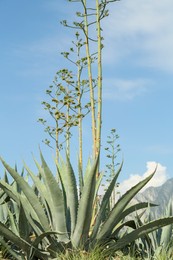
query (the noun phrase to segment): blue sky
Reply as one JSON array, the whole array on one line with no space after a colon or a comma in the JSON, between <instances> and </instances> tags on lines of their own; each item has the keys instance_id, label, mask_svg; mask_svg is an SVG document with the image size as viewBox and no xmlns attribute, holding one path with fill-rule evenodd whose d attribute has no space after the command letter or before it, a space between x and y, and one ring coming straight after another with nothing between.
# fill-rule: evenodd
<instances>
[{"instance_id":1,"label":"blue sky","mask_svg":"<svg viewBox=\"0 0 173 260\"><path fill-rule=\"evenodd\" d=\"M104 84L103 97L104 101L102 134L104 147L107 136L111 128L116 128L120 137L119 142L121 146L125 162L121 180L127 179L134 180L135 176L144 176L148 170L153 169L154 161L160 164L160 175L156 176L155 183L162 174L163 180L173 177L173 127L172 118L173 104L172 100L173 94L173 26L173 2L169 0L140 1L136 0L122 0L111 5L110 15L103 23L104 34L103 69ZM15 162L21 167L23 158L32 168L32 151L38 158L38 146L40 145L48 161L52 161L52 152L42 144L42 140L45 136L42 127L37 123L37 119L44 114L41 103L45 98L45 90L51 84L56 71L67 65L59 53L68 49L73 36L72 32L60 26L60 20L71 18L75 11L76 5L71 4L64 0L40 0L34 1L18 0L14 1L2 0L0 4L0 92L0 119L1 123L0 134L0 155L13 166Z\"/></svg>"}]
</instances>

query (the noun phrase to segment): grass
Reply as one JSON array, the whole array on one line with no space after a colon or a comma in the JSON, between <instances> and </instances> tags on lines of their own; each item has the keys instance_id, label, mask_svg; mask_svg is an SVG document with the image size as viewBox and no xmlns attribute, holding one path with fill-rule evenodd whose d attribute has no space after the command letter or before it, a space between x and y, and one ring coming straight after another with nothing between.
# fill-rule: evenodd
<instances>
[{"instance_id":1,"label":"grass","mask_svg":"<svg viewBox=\"0 0 173 260\"><path fill-rule=\"evenodd\" d=\"M65 255L64 253L60 254L56 260L168 260L173 259L173 248L169 248L171 249L167 251L162 248L162 249L159 254L156 255L151 258L150 257L140 258L133 257L129 255L123 255L122 252L117 252L117 255L113 257L112 256L108 257L105 255L103 250L101 249L103 248L96 247L95 249L89 252L84 251L80 250L74 250L70 249L66 250ZM6 251L5 248L1 248L2 251L0 251L0 260L15 260L15 258L9 256Z\"/></svg>"},{"instance_id":2,"label":"grass","mask_svg":"<svg viewBox=\"0 0 173 260\"><path fill-rule=\"evenodd\" d=\"M169 248L171 249L167 251L162 248L161 252L151 258L152 257L139 258L133 257L129 255L124 256L122 253L123 252L117 252L117 255L113 257L106 257L104 254L103 250L97 248L90 252L87 252L79 250L70 250L66 251L66 253L61 255L56 259L59 260L168 260L173 259L173 248Z\"/></svg>"},{"instance_id":3,"label":"grass","mask_svg":"<svg viewBox=\"0 0 173 260\"><path fill-rule=\"evenodd\" d=\"M135 258L128 256L123 256L121 253L116 255L115 257L107 257L104 253L104 251L97 247L95 249L89 252L78 250L67 250L65 254L60 255L57 259L58 260L133 260L137 260L137 258Z\"/></svg>"}]
</instances>

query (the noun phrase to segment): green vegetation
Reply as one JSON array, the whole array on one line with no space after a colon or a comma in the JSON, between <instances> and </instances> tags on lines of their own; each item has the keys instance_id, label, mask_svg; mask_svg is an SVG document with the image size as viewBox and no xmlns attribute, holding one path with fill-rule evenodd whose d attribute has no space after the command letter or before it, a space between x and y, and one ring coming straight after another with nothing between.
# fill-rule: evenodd
<instances>
[{"instance_id":1,"label":"green vegetation","mask_svg":"<svg viewBox=\"0 0 173 260\"><path fill-rule=\"evenodd\" d=\"M4 179L0 181L2 205L1 211L2 221L0 222L1 242L15 259L58 259L59 255L64 255L76 253L87 255L95 248L102 251L102 254L106 257L114 256L117 251L121 250L131 252L135 246L139 255L141 254L137 247L137 244L133 245L134 241L141 238L144 246L148 238L147 234L165 226L173 223L173 217L168 217L149 222L143 225L138 225L131 214L137 211L148 207L148 203L140 203L135 205L129 206L131 200L148 182L152 177L154 173L136 185L128 191L117 201L112 209L108 209L109 201L111 196L117 179L121 171L122 165L119 168L106 191L97 210L95 217L94 225L92 225L93 212L95 212L95 202L100 181L100 179L96 179L98 163L98 157L91 167L89 163L85 175L83 188L79 197L74 171L67 155L66 162L61 159L61 163L57 164L60 183L51 172L41 153L41 165L35 160L38 171L36 175L25 165L26 175L20 175L16 170L12 168L1 158L2 163L9 174L13 177L14 181L10 184L6 175ZM104 213L107 208L107 214Z\"/></svg>"},{"instance_id":2,"label":"green vegetation","mask_svg":"<svg viewBox=\"0 0 173 260\"><path fill-rule=\"evenodd\" d=\"M0 159L5 169L4 178L0 180L0 240L2 257L9 259L48 260L57 259L158 259L157 248L161 248L160 252L171 255L172 226L173 220L170 207L167 215L163 218L152 220L142 221L142 214L137 212L149 208L149 202L141 202L134 205L129 203L134 197L150 180L155 172L133 187L117 200L116 193L117 181L122 169L123 163L116 165L116 157L120 147L116 145L117 135L114 128L108 137L107 158L111 160L107 165L110 179L102 199L97 195L104 176L100 171L101 151L102 102L102 55L103 43L101 22L108 14L107 6L117 0L94 0L90 7L86 0L68 0L79 5L80 12L76 12L77 20L70 24L65 20L61 23L65 26L75 30L75 40L70 50L61 54L74 66L75 71L70 69L62 69L58 71L53 84L46 92L50 100L42 103L44 107L50 114L50 122L40 117L39 121L45 126L45 130L51 139L46 139L45 144L56 149L56 173L52 173L40 150L41 164L34 158L37 169L36 175L25 163L21 174L10 166L1 157ZM87 115L91 115L92 157L89 161L85 170L82 162L87 159L83 157L83 122ZM71 162L71 142L75 132L74 128L78 129L79 156L78 163L78 173L74 172ZM60 153L61 149L65 150L66 160L62 158ZM14 181L9 182L9 174ZM150 203L150 207L157 206Z\"/></svg>"}]
</instances>

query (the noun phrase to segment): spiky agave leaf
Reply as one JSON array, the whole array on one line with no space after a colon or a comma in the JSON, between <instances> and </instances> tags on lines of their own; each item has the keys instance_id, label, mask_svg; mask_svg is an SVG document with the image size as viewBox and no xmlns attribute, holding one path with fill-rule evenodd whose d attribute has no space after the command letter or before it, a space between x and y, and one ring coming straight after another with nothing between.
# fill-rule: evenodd
<instances>
[{"instance_id":1,"label":"spiky agave leaf","mask_svg":"<svg viewBox=\"0 0 173 260\"><path fill-rule=\"evenodd\" d=\"M160 245L164 247L166 249L168 249L169 244L170 245L173 233L172 228L173 228L173 224L169 224L171 225L168 225L162 228L160 243ZM172 216L172 198L171 198L166 209L166 212L165 217L168 217Z\"/></svg>"},{"instance_id":2,"label":"spiky agave leaf","mask_svg":"<svg viewBox=\"0 0 173 260\"><path fill-rule=\"evenodd\" d=\"M0 159L4 166L16 182L20 187L20 188L27 198L30 204L37 215L40 222L45 231L50 231L50 229L47 217L45 214L45 213L44 209L40 203L40 202L33 190L25 180L13 169L1 158Z\"/></svg>"},{"instance_id":3,"label":"spiky agave leaf","mask_svg":"<svg viewBox=\"0 0 173 260\"><path fill-rule=\"evenodd\" d=\"M22 249L25 253L27 248L27 251L31 250L32 247L33 249L33 245L32 245L28 242L21 238L15 234L2 223L0 221L0 231L1 235L7 239L8 240L15 244L17 247L21 249ZM35 256L40 257L38 258L46 260L50 259L48 257L49 254L47 252L43 252L39 249L38 248L34 248L35 252Z\"/></svg>"},{"instance_id":4,"label":"spiky agave leaf","mask_svg":"<svg viewBox=\"0 0 173 260\"><path fill-rule=\"evenodd\" d=\"M25 211L22 204L21 202L19 208L19 214L18 227L19 231L18 229L20 237L27 241L29 241L29 237L31 233L31 226L29 224L27 217L25 213Z\"/></svg>"},{"instance_id":5,"label":"spiky agave leaf","mask_svg":"<svg viewBox=\"0 0 173 260\"><path fill-rule=\"evenodd\" d=\"M50 211L52 215L52 219L54 224L55 231L60 233L62 234L58 236L61 241L67 242L69 241L68 236L67 228L66 227L65 212L63 195L61 189L60 189L55 177L52 173L47 164L40 150L40 154L42 165L35 161L39 171L43 179L45 185L47 189L47 197L49 197L48 201L49 203Z\"/></svg>"},{"instance_id":6,"label":"spiky agave leaf","mask_svg":"<svg viewBox=\"0 0 173 260\"><path fill-rule=\"evenodd\" d=\"M19 204L19 194L13 186L14 185L11 185L2 180L0 182L0 187L7 195L7 196L11 198Z\"/></svg>"},{"instance_id":7,"label":"spiky agave leaf","mask_svg":"<svg viewBox=\"0 0 173 260\"><path fill-rule=\"evenodd\" d=\"M131 206L122 212L121 217L119 222L116 226L116 227L113 231L111 235L111 237L115 237L118 236L119 233L124 226L128 226L129 221L131 221L131 220L123 222L124 219L132 213L136 213L135 219L137 216L139 222L140 220L140 218L137 213L138 210L145 209L148 207L148 203L146 202L142 202ZM155 204L150 204L151 208L152 207L158 206ZM132 221L135 223L135 228L137 228L137 225L135 220Z\"/></svg>"},{"instance_id":8,"label":"spiky agave leaf","mask_svg":"<svg viewBox=\"0 0 173 260\"><path fill-rule=\"evenodd\" d=\"M78 157L78 170L79 184L79 195L81 195L84 183L83 174L83 170L81 166L80 160L79 159L79 155Z\"/></svg>"},{"instance_id":9,"label":"spiky agave leaf","mask_svg":"<svg viewBox=\"0 0 173 260\"><path fill-rule=\"evenodd\" d=\"M83 247L88 238L91 221L93 208L94 197L95 193L96 179L96 174L98 165L99 157L100 156L98 156L93 165L90 171L86 173L84 185L80 201L79 202L78 212L76 226L74 232L72 236L72 245L76 248L80 246L80 243Z\"/></svg>"},{"instance_id":10,"label":"spiky agave leaf","mask_svg":"<svg viewBox=\"0 0 173 260\"><path fill-rule=\"evenodd\" d=\"M24 162L24 166L30 176L32 180L34 185L33 188L34 190L38 197L39 195L40 200L43 204L45 208L48 219L51 225L51 227L53 226L52 221L52 216L50 210L50 196L47 196L47 190L45 185L42 180L42 178L39 172L39 176L35 175L28 166Z\"/></svg>"},{"instance_id":11,"label":"spiky agave leaf","mask_svg":"<svg viewBox=\"0 0 173 260\"><path fill-rule=\"evenodd\" d=\"M0 204L0 221L5 224L7 222L8 212L8 208L6 203L2 203L4 204Z\"/></svg>"},{"instance_id":12,"label":"spiky agave leaf","mask_svg":"<svg viewBox=\"0 0 173 260\"><path fill-rule=\"evenodd\" d=\"M9 199L7 195L3 190L4 189L1 189L0 202L0 220L2 223L6 223L8 215L8 210L7 203L6 203Z\"/></svg>"},{"instance_id":13,"label":"spiky agave leaf","mask_svg":"<svg viewBox=\"0 0 173 260\"><path fill-rule=\"evenodd\" d=\"M150 205L150 207L157 207L158 205L152 203L144 202L139 202L141 203L136 203L138 204L131 205L124 210L121 214L119 218L119 223L121 223L121 221L122 221L128 216L133 213L136 213L137 215L137 211L142 209L146 209L142 212L141 216L139 216L139 220L140 220L142 216L148 207L149 203ZM116 234L116 230L114 230L114 234ZM119 226L118 229L119 231Z\"/></svg>"},{"instance_id":14,"label":"spiky agave leaf","mask_svg":"<svg viewBox=\"0 0 173 260\"><path fill-rule=\"evenodd\" d=\"M103 173L100 173L98 177L97 179L96 177L96 183L94 197L94 207L93 209L91 222L89 235L90 237L93 232L93 230L96 224L96 221L99 209L100 209L100 198L98 194L99 188L101 184L103 177Z\"/></svg>"},{"instance_id":15,"label":"spiky agave leaf","mask_svg":"<svg viewBox=\"0 0 173 260\"><path fill-rule=\"evenodd\" d=\"M13 210L15 214L16 221L19 221L19 207L21 203L22 205L24 210L28 221L32 227L34 231L37 235L41 234L44 230L44 229L41 224L37 215L32 206L29 202L27 198L22 194L21 194L16 190L16 186L10 185L4 182L5 181L0 181L0 187L5 191L9 198L11 208L13 205ZM6 204L7 210L8 211L9 211L8 207Z\"/></svg>"},{"instance_id":16,"label":"spiky agave leaf","mask_svg":"<svg viewBox=\"0 0 173 260\"><path fill-rule=\"evenodd\" d=\"M33 256L35 256L35 248L39 248L39 245L43 243L46 238L51 241L51 236L54 235L58 237L59 235L63 235L63 233L62 232L50 231L49 232L45 232L35 238L35 240L31 243L32 247L30 249L29 255L29 259L32 259ZM62 249L62 245L61 242L57 242L54 240L52 240L53 243L48 245L46 248L46 251L50 252L46 254L48 254L50 253L51 258L48 259L51 259L56 256L57 256L57 252L58 252ZM52 248L51 249L51 250L48 249Z\"/></svg>"},{"instance_id":17,"label":"spiky agave leaf","mask_svg":"<svg viewBox=\"0 0 173 260\"><path fill-rule=\"evenodd\" d=\"M19 235L19 231L17 227L16 219L15 218L15 214L12 213L8 207L8 216L10 229L12 230L14 234Z\"/></svg>"},{"instance_id":18,"label":"spiky agave leaf","mask_svg":"<svg viewBox=\"0 0 173 260\"><path fill-rule=\"evenodd\" d=\"M22 206L24 210L27 220L27 221L30 225L32 228L34 235L37 236L41 235L44 231L44 227L41 224L35 212L25 196L20 196L20 203Z\"/></svg>"},{"instance_id":19,"label":"spiky agave leaf","mask_svg":"<svg viewBox=\"0 0 173 260\"><path fill-rule=\"evenodd\" d=\"M106 209L106 208L108 204L112 193L116 183L118 177L121 171L123 165L123 161L122 163L117 171L117 172L112 180L109 185L103 197L98 214L96 219L96 223L95 223L93 231L91 235L91 240L94 240L96 236L100 226L103 220L104 214L103 214Z\"/></svg>"},{"instance_id":20,"label":"spiky agave leaf","mask_svg":"<svg viewBox=\"0 0 173 260\"><path fill-rule=\"evenodd\" d=\"M83 178L84 184L87 177L87 175L91 170L92 166L92 162L90 157L89 156L86 167L84 174L84 180Z\"/></svg>"},{"instance_id":21,"label":"spiky agave leaf","mask_svg":"<svg viewBox=\"0 0 173 260\"><path fill-rule=\"evenodd\" d=\"M9 243L5 241L1 236L0 239L0 245L4 247L3 248L6 250L3 250L2 255L4 258L4 254L6 258L6 254L7 254L13 257L14 259L19 260L24 260L24 257L19 254L21 253L18 253L13 250L11 245L9 245Z\"/></svg>"},{"instance_id":22,"label":"spiky agave leaf","mask_svg":"<svg viewBox=\"0 0 173 260\"><path fill-rule=\"evenodd\" d=\"M67 223L70 233L73 233L75 228L77 216L78 198L78 194L76 180L74 172L71 164L69 159L67 155L66 156L66 164L62 159L61 162L61 166L59 165L57 165L59 170L60 180L62 184L63 188L65 192L65 196L67 211L67 221L70 221L70 225Z\"/></svg>"},{"instance_id":23,"label":"spiky agave leaf","mask_svg":"<svg viewBox=\"0 0 173 260\"><path fill-rule=\"evenodd\" d=\"M172 242L172 228L173 224L171 224L160 228L159 228L153 232L147 235L144 238L142 242L143 242L144 245L146 242L146 240L150 240L149 247L152 248L153 251L155 255L159 255L162 249L163 250L168 250L170 245ZM168 217L172 216L172 197L169 202L165 212L164 217ZM151 216L151 209L149 205L148 210L148 215L146 219L145 218L144 223L149 223L153 219ZM138 218L138 223L139 221L140 225L144 225L143 224L140 218Z\"/></svg>"},{"instance_id":24,"label":"spiky agave leaf","mask_svg":"<svg viewBox=\"0 0 173 260\"><path fill-rule=\"evenodd\" d=\"M139 183L133 187L122 196L115 205L112 210L106 221L103 224L101 228L96 237L96 238L98 242L104 240L106 237L111 235L112 231L119 222L121 217L121 215L124 210L133 197L146 185L153 176L155 172L149 176Z\"/></svg>"},{"instance_id":25,"label":"spiky agave leaf","mask_svg":"<svg viewBox=\"0 0 173 260\"><path fill-rule=\"evenodd\" d=\"M141 209L147 209L150 204L150 207L157 207L158 205L153 203L145 202L140 202L138 203L137 203L133 205L131 205L124 210L121 214L120 219L123 219L127 216L134 212L136 212Z\"/></svg>"},{"instance_id":26,"label":"spiky agave leaf","mask_svg":"<svg viewBox=\"0 0 173 260\"><path fill-rule=\"evenodd\" d=\"M108 248L106 250L109 255L114 252L123 248L124 247L137 239L142 237L149 233L154 231L158 229L159 228L166 226L173 223L173 217L168 217L170 218L165 218L156 220L142 226L137 228L137 229L119 239L119 240L113 243L109 244Z\"/></svg>"}]
</instances>

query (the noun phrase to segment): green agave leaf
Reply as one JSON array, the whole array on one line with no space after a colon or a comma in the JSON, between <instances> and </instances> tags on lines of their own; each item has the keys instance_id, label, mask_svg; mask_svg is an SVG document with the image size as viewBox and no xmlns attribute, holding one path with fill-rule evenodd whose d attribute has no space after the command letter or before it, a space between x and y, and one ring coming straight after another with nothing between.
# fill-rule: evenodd
<instances>
[{"instance_id":1,"label":"green agave leaf","mask_svg":"<svg viewBox=\"0 0 173 260\"><path fill-rule=\"evenodd\" d=\"M2 180L0 182L0 188L3 189L4 192L11 198L18 203L20 202L19 197L19 195L15 188Z\"/></svg>"},{"instance_id":2,"label":"green agave leaf","mask_svg":"<svg viewBox=\"0 0 173 260\"><path fill-rule=\"evenodd\" d=\"M5 196L3 195L5 194L3 190L0 190L0 199ZM2 203L1 202L1 204L2 204Z\"/></svg>"},{"instance_id":3,"label":"green agave leaf","mask_svg":"<svg viewBox=\"0 0 173 260\"><path fill-rule=\"evenodd\" d=\"M51 211L50 206L51 202L50 201L50 196L47 196L48 191L47 191L46 187L42 181L43 180L39 177L41 176L36 176L29 168L24 162L24 164L25 168L33 181L34 185L34 188L36 188L38 193L39 193L39 196L41 201L44 205L46 212L48 218L50 223L51 223L51 226L53 226L52 219Z\"/></svg>"},{"instance_id":4,"label":"green agave leaf","mask_svg":"<svg viewBox=\"0 0 173 260\"><path fill-rule=\"evenodd\" d=\"M19 224L18 222L19 233L20 237L27 241L28 241L31 230L31 227L30 226L24 210L22 203L20 204L19 215Z\"/></svg>"},{"instance_id":5,"label":"green agave leaf","mask_svg":"<svg viewBox=\"0 0 173 260\"><path fill-rule=\"evenodd\" d=\"M8 243L1 237L0 238L0 245L2 245L11 256L17 260L24 260L24 258L14 251Z\"/></svg>"},{"instance_id":6,"label":"green agave leaf","mask_svg":"<svg viewBox=\"0 0 173 260\"><path fill-rule=\"evenodd\" d=\"M13 210L14 213L15 211L16 221L18 221L19 217L19 207L17 203L15 201L11 200L11 202L12 206L11 206Z\"/></svg>"},{"instance_id":7,"label":"green agave leaf","mask_svg":"<svg viewBox=\"0 0 173 260\"><path fill-rule=\"evenodd\" d=\"M125 222L121 224L120 224L116 231L111 234L111 238L115 238L115 237L118 233L123 227L129 227L133 229L136 229L137 228L136 224L134 220L130 220Z\"/></svg>"},{"instance_id":8,"label":"green agave leaf","mask_svg":"<svg viewBox=\"0 0 173 260\"><path fill-rule=\"evenodd\" d=\"M142 202L131 206L122 212L121 216L120 217L120 221L124 219L126 217L130 215L131 213L136 212L139 210L146 208L148 208L149 203L151 207L154 207L158 205L146 202ZM111 236L115 237L124 225L126 226L126 222L121 225L116 228L118 229L115 229L111 235ZM140 218L137 219L140 221ZM142 222L141 223L142 225Z\"/></svg>"},{"instance_id":9,"label":"green agave leaf","mask_svg":"<svg viewBox=\"0 0 173 260\"><path fill-rule=\"evenodd\" d=\"M85 181L87 177L87 174L90 173L92 166L91 158L89 156L88 160L84 174L84 183L85 185Z\"/></svg>"},{"instance_id":10,"label":"green agave leaf","mask_svg":"<svg viewBox=\"0 0 173 260\"><path fill-rule=\"evenodd\" d=\"M151 203L145 202L142 202L135 204L129 207L122 212L119 218L121 220L125 219L124 218L132 213L142 209L148 208L149 203L150 205L150 207L157 207L158 205Z\"/></svg>"},{"instance_id":11,"label":"green agave leaf","mask_svg":"<svg viewBox=\"0 0 173 260\"><path fill-rule=\"evenodd\" d=\"M93 198L94 204L94 209L92 213L92 217L91 222L90 229L89 233L92 234L94 227L95 227L96 217L100 208L100 204L99 206L100 200L98 195L98 191L103 177L103 175L101 172L98 177L97 179L96 177L96 183L95 187L94 200Z\"/></svg>"},{"instance_id":12,"label":"green agave leaf","mask_svg":"<svg viewBox=\"0 0 173 260\"><path fill-rule=\"evenodd\" d=\"M35 250L34 249L39 247L39 244L43 242L42 241L46 238L50 239L48 238L52 236L50 235L62 235L64 234L60 232L48 231L50 232L45 232L40 235L37 237L36 238L33 242L32 245L32 247L29 254L29 259L33 259L32 258L34 255ZM54 242L51 244L56 243L56 251L57 250L59 249L57 248L59 244L58 242L57 244L56 241L52 241ZM53 253L55 256L56 254L56 252L50 252ZM51 255L47 252L44 253L48 253L46 254ZM47 245L47 249L49 246L50 245Z\"/></svg>"},{"instance_id":13,"label":"green agave leaf","mask_svg":"<svg viewBox=\"0 0 173 260\"><path fill-rule=\"evenodd\" d=\"M168 217L170 218L165 218L156 220L144 225L143 226L138 228L130 233L126 235L120 239L115 243L111 245L110 246L106 251L110 253L114 251L114 252L121 249L122 248L127 245L139 238L140 238L153 231L163 227L165 226L173 223L173 217Z\"/></svg>"},{"instance_id":14,"label":"green agave leaf","mask_svg":"<svg viewBox=\"0 0 173 260\"><path fill-rule=\"evenodd\" d=\"M14 211L16 215L16 219L18 220L19 211L19 207L22 202L23 207L25 211L25 214L27 214L27 218L29 222L37 234L41 234L39 233L43 231L40 227L41 225L37 215L36 214L33 208L30 204L26 197L25 196L18 193L14 186L11 186L3 181L0 181L0 187L6 192L8 196L14 200L12 206L13 204ZM34 222L33 224L33 219L39 224L39 229L37 224L36 226Z\"/></svg>"},{"instance_id":15,"label":"green agave leaf","mask_svg":"<svg viewBox=\"0 0 173 260\"><path fill-rule=\"evenodd\" d=\"M67 210L69 213L69 215L71 223L71 230L69 230L73 233L75 228L77 216L78 198L78 194L76 180L74 172L69 159L67 155L66 157L66 163L63 162L63 164L61 168L59 168L59 172L63 185L64 191L65 189L66 200Z\"/></svg>"},{"instance_id":16,"label":"green agave leaf","mask_svg":"<svg viewBox=\"0 0 173 260\"><path fill-rule=\"evenodd\" d=\"M97 194L98 196L98 192L103 178L103 173L101 172L98 177L97 179L96 177L96 185L95 198Z\"/></svg>"},{"instance_id":17,"label":"green agave leaf","mask_svg":"<svg viewBox=\"0 0 173 260\"><path fill-rule=\"evenodd\" d=\"M57 171L59 182L62 189L62 192L64 201L65 215L66 219L67 231L68 231L70 236L71 236L71 224L70 213L69 209L67 205L67 196L66 189L68 189L68 187L65 187L65 185L64 174L62 173L66 172L66 166L64 161L60 155L60 163L57 163L57 161L56 161Z\"/></svg>"},{"instance_id":18,"label":"green agave leaf","mask_svg":"<svg viewBox=\"0 0 173 260\"><path fill-rule=\"evenodd\" d=\"M167 226L166 226L162 228L161 236L160 245L164 246L164 248L168 248L168 247L170 244L172 237L173 232L172 231L173 226L172 224ZM172 216L172 198L169 202L166 212L166 217L168 217Z\"/></svg>"},{"instance_id":19,"label":"green agave leaf","mask_svg":"<svg viewBox=\"0 0 173 260\"><path fill-rule=\"evenodd\" d=\"M4 205L0 205L0 221L5 224L7 220L8 216L8 210L7 203L2 204Z\"/></svg>"},{"instance_id":20,"label":"green agave leaf","mask_svg":"<svg viewBox=\"0 0 173 260\"><path fill-rule=\"evenodd\" d=\"M12 213L8 207L8 215L10 224L9 222L9 224L10 228L14 234L19 235L18 229L17 228L17 224L15 220L15 215L13 214Z\"/></svg>"},{"instance_id":21,"label":"green agave leaf","mask_svg":"<svg viewBox=\"0 0 173 260\"><path fill-rule=\"evenodd\" d=\"M38 176L35 176L34 178L34 174L30 172L31 177L36 187L38 187L38 192L39 192L42 199L46 203L47 200L49 207L50 208L52 209L52 214L54 209L53 207L52 196L48 196L46 195L50 193L49 188L49 184L47 182L46 175L45 177L45 172L42 166L42 165L39 164L37 160L33 157L34 159L34 161L39 172ZM43 185L43 186L41 185L42 183Z\"/></svg>"},{"instance_id":22,"label":"green agave leaf","mask_svg":"<svg viewBox=\"0 0 173 260\"><path fill-rule=\"evenodd\" d=\"M80 163L79 158L78 156L78 169L79 183L79 195L81 195L84 184L83 175L83 170Z\"/></svg>"},{"instance_id":23,"label":"green agave leaf","mask_svg":"<svg viewBox=\"0 0 173 260\"><path fill-rule=\"evenodd\" d=\"M4 203L6 203L6 216L8 215L7 211L8 211L7 207L7 203L5 202L10 202L10 206L13 211L14 213L15 211L15 215L16 221L18 221L19 211L18 205L20 202L20 195L17 191L16 188L17 187L13 185L13 183L10 185L4 181L2 181L4 180L0 181L0 184L1 190L2 188L6 197L4 200Z\"/></svg>"},{"instance_id":24,"label":"green agave leaf","mask_svg":"<svg viewBox=\"0 0 173 260\"><path fill-rule=\"evenodd\" d=\"M155 246L158 247L157 243L158 237L158 230L155 230L155 231L148 234L148 233L141 237L139 241L138 239L138 243L141 239L141 241L143 248L147 248L151 253L152 255L154 252L154 248ZM136 212L135 220L137 228L138 228L144 225L145 222L146 224L145 219L143 224L142 219L143 218L141 218L143 214L142 212L140 215L137 213ZM151 211L151 206L149 202L147 209L147 215L149 210ZM151 222L151 220L147 222L147 223Z\"/></svg>"},{"instance_id":25,"label":"green agave leaf","mask_svg":"<svg viewBox=\"0 0 173 260\"><path fill-rule=\"evenodd\" d=\"M83 245L84 244L88 238L88 236L92 215L92 211L94 199L96 182L96 175L98 164L99 156L98 156L94 163L94 164L91 169L90 173L87 173L81 197L79 204L78 212L77 221L74 233L72 236L72 244L74 247L78 247L80 245L80 241Z\"/></svg>"},{"instance_id":26,"label":"green agave leaf","mask_svg":"<svg viewBox=\"0 0 173 260\"><path fill-rule=\"evenodd\" d=\"M26 216L28 222L31 226L33 230L33 232L37 235L39 235L43 233L44 231L44 227L42 227L42 226L38 218L38 217L35 212L31 205L29 203L26 197L25 196L21 196L20 199L20 203L22 206Z\"/></svg>"},{"instance_id":27,"label":"green agave leaf","mask_svg":"<svg viewBox=\"0 0 173 260\"><path fill-rule=\"evenodd\" d=\"M96 236L99 229L99 228L104 216L104 211L105 211L114 188L118 177L122 169L123 163L124 162L122 162L114 177L110 183L104 195L101 203L99 212L96 219L96 223L95 223L93 231L91 236L91 240L93 240Z\"/></svg>"},{"instance_id":28,"label":"green agave leaf","mask_svg":"<svg viewBox=\"0 0 173 260\"><path fill-rule=\"evenodd\" d=\"M25 195L27 198L29 202L32 206L40 221L40 222L44 228L45 231L50 231L50 229L48 221L46 216L45 213L44 209L40 203L39 199L38 198L32 189L26 181L13 169L1 158L0 159L4 166L10 174L20 187L22 191Z\"/></svg>"},{"instance_id":29,"label":"green agave leaf","mask_svg":"<svg viewBox=\"0 0 173 260\"><path fill-rule=\"evenodd\" d=\"M70 222L70 219L68 219L67 212L67 204L66 191L64 185L64 183L62 179L63 175L63 174L61 173L65 171L65 167L66 167L64 162L62 158L61 157L60 155L60 163L57 163L57 161L55 161L57 169L57 172L59 183L62 189L63 198L64 200L64 204L66 216L66 218L67 222L66 220L67 224L69 220Z\"/></svg>"},{"instance_id":30,"label":"green agave leaf","mask_svg":"<svg viewBox=\"0 0 173 260\"><path fill-rule=\"evenodd\" d=\"M9 184L8 175L7 177L7 173L6 169L4 175L3 179L5 182Z\"/></svg>"},{"instance_id":31,"label":"green agave leaf","mask_svg":"<svg viewBox=\"0 0 173 260\"><path fill-rule=\"evenodd\" d=\"M30 250L32 246L31 245L31 244L26 241L15 234L2 223L0 221L0 230L1 236L5 237L6 239L11 241L13 243L18 247L24 251L25 251L27 247L29 251ZM35 255L41 259L47 260L49 259L47 255L47 258L46 255L42 253L39 249L35 248Z\"/></svg>"},{"instance_id":32,"label":"green agave leaf","mask_svg":"<svg viewBox=\"0 0 173 260\"><path fill-rule=\"evenodd\" d=\"M55 231L61 233L61 235L59 235L59 239L62 241L67 242L69 241L67 234L66 222L65 215L65 211L63 195L55 178L45 161L41 152L40 150L40 155L42 163L42 167L39 166L39 170L42 176L44 176L45 180L48 190L49 193L48 193L51 199L52 203L51 213L52 213L53 220L55 227Z\"/></svg>"},{"instance_id":33,"label":"green agave leaf","mask_svg":"<svg viewBox=\"0 0 173 260\"><path fill-rule=\"evenodd\" d=\"M117 225L120 220L121 215L123 211L134 196L146 185L153 176L155 172L149 176L142 181L133 187L122 196L115 205L110 214L108 218L104 223L101 229L98 233L96 237L97 241L100 241L107 237L111 235L112 231L116 225Z\"/></svg>"},{"instance_id":34,"label":"green agave leaf","mask_svg":"<svg viewBox=\"0 0 173 260\"><path fill-rule=\"evenodd\" d=\"M37 237L36 238L32 244L32 246L37 247L42 240L46 237L50 236L51 235L57 235L58 234L59 235L64 233L52 231L48 231L50 232L45 232L40 235Z\"/></svg>"}]
</instances>

